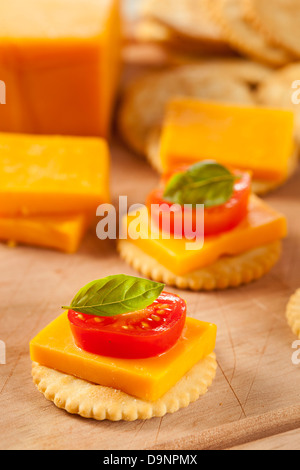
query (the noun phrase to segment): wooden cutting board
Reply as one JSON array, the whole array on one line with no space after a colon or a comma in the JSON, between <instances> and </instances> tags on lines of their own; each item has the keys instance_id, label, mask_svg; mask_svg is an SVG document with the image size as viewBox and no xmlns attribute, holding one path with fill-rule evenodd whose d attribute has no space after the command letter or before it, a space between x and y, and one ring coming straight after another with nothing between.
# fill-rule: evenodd
<instances>
[{"instance_id":1,"label":"wooden cutting board","mask_svg":"<svg viewBox=\"0 0 300 470\"><path fill-rule=\"evenodd\" d=\"M0 339L7 344L7 364L0 366L1 449L148 449L152 448L189 449L250 448L300 447L300 367L292 364L292 343L296 340L285 320L285 308L290 297L300 285L300 238L299 201L300 171L288 184L266 198L276 209L285 213L289 223L289 237L284 243L281 261L272 272L263 279L246 287L215 293L177 292L187 300L189 316L218 324L218 338L216 351L219 365L216 380L206 396L179 412L159 419L129 423L98 422L71 415L57 408L36 390L32 382L28 343L35 334L60 313L60 307L71 299L80 287L90 281L107 275L121 273L136 274L119 259L113 242L100 242L93 232L87 236L78 254L70 256L50 251L26 247L11 248L0 244L0 296L1 300L0 319ZM113 160L112 191L116 204L119 195L128 195L128 204L141 202L158 181L158 177L147 163L130 154L115 137L112 147Z\"/></svg>"}]
</instances>

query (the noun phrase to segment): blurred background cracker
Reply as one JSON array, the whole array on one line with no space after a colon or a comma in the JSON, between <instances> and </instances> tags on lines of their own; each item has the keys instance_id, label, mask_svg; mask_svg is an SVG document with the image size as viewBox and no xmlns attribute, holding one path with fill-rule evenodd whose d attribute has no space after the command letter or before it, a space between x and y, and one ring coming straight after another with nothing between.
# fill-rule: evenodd
<instances>
[{"instance_id":1,"label":"blurred background cracker","mask_svg":"<svg viewBox=\"0 0 300 470\"><path fill-rule=\"evenodd\" d=\"M279 46L265 35L251 22L246 17L247 7L247 0L203 0L203 4L207 6L207 11L210 12L211 18L220 26L223 36L228 42L232 48L253 59L272 66L282 66L292 61L294 57L287 50Z\"/></svg>"},{"instance_id":2,"label":"blurred background cracker","mask_svg":"<svg viewBox=\"0 0 300 470\"><path fill-rule=\"evenodd\" d=\"M258 103L267 106L293 110L295 114L295 125L296 139L300 145L300 104L298 104L292 100L292 94L297 90L293 90L292 85L295 80L300 80L300 62L298 63L291 64L271 74L262 81L257 90L256 96Z\"/></svg>"},{"instance_id":3,"label":"blurred background cracker","mask_svg":"<svg viewBox=\"0 0 300 470\"><path fill-rule=\"evenodd\" d=\"M196 64L180 66L151 74L147 73L139 79L135 80L124 90L117 118L119 131L125 143L138 154L149 157L149 150L155 148L152 131L156 136L157 128L161 126L163 120L165 107L170 99L180 96L209 100L233 102L243 104L255 104L255 95L253 89L270 74L271 70L262 65L240 59L223 60L219 59Z\"/></svg>"},{"instance_id":4,"label":"blurred background cracker","mask_svg":"<svg viewBox=\"0 0 300 470\"><path fill-rule=\"evenodd\" d=\"M281 47L283 47L296 57L300 58L300 0L247 0L247 18L274 43Z\"/></svg>"},{"instance_id":5,"label":"blurred background cracker","mask_svg":"<svg viewBox=\"0 0 300 470\"><path fill-rule=\"evenodd\" d=\"M210 18L203 0L186 0L182 1L174 0L144 0L141 4L141 15L145 18L149 19L163 25L180 38L188 40L209 46L225 48L227 44L218 25L213 21Z\"/></svg>"}]
</instances>

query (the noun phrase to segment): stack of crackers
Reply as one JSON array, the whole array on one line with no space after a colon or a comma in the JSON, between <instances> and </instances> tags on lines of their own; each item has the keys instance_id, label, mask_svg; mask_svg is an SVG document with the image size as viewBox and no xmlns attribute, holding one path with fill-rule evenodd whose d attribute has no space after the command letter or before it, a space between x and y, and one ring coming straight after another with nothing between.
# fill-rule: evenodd
<instances>
[{"instance_id":1,"label":"stack of crackers","mask_svg":"<svg viewBox=\"0 0 300 470\"><path fill-rule=\"evenodd\" d=\"M136 33L139 40L150 43L155 43L167 49L177 57L181 54L204 56L215 54L221 55L239 54L275 67L281 66L291 62L300 57L299 24L300 5L299 0L164 0L142 0L140 18Z\"/></svg>"},{"instance_id":2,"label":"stack of crackers","mask_svg":"<svg viewBox=\"0 0 300 470\"><path fill-rule=\"evenodd\" d=\"M158 154L161 130L166 106L174 97L183 97L238 104L271 107L282 109L293 110L295 114L295 141L300 142L300 0L141 0L141 10L136 35L141 44L154 43L181 60L167 61L167 68L153 73L147 72L144 77L134 80L124 92L118 115L118 125L122 138L132 151L148 159L152 166L160 172ZM261 187L257 192L261 194L270 191L271 187Z\"/></svg>"}]
</instances>

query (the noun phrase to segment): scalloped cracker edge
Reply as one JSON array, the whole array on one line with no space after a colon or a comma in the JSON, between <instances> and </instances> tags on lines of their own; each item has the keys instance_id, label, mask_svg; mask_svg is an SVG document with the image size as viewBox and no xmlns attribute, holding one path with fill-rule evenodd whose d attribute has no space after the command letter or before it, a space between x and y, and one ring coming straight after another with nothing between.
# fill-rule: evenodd
<instances>
[{"instance_id":1,"label":"scalloped cracker edge","mask_svg":"<svg viewBox=\"0 0 300 470\"><path fill-rule=\"evenodd\" d=\"M206 5L212 19L222 28L223 34L232 47L242 53L247 55L253 59L272 66L282 66L292 61L292 56L285 49L280 47L275 43L269 40L251 21L247 20L247 6L244 0L216 0L212 2L209 0L205 0Z\"/></svg>"},{"instance_id":2,"label":"scalloped cracker edge","mask_svg":"<svg viewBox=\"0 0 300 470\"><path fill-rule=\"evenodd\" d=\"M153 258L146 254L138 247L128 240L119 240L118 245L118 250L122 259L134 269L143 275L155 281L164 283L169 286L196 291L205 291L222 290L247 284L260 279L272 269L279 259L281 254L281 241L255 249L238 256L230 256L223 257L211 266L189 273L183 276L177 276Z\"/></svg>"},{"instance_id":3,"label":"scalloped cracker edge","mask_svg":"<svg viewBox=\"0 0 300 470\"><path fill-rule=\"evenodd\" d=\"M154 402L141 400L115 389L94 384L40 365L33 362L32 373L34 383L42 394L59 408L64 410L71 414L76 414L86 418L90 418L100 421L106 420L115 421L130 421L150 419L154 417L160 417L186 407L200 397L206 394L215 377L217 368L216 354L212 353L193 367L183 378L162 397Z\"/></svg>"}]
</instances>

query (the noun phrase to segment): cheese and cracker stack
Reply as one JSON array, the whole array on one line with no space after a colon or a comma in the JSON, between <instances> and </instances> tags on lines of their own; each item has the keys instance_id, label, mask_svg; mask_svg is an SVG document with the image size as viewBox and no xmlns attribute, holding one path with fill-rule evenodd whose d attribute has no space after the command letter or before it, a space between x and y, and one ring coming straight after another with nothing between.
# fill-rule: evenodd
<instances>
[{"instance_id":1,"label":"cheese and cracker stack","mask_svg":"<svg viewBox=\"0 0 300 470\"><path fill-rule=\"evenodd\" d=\"M176 168L208 159L212 159L228 166L251 171L253 177L254 187L259 188L261 192L264 186L268 189L279 186L289 178L295 171L298 161L298 156L294 136L294 114L290 111L280 110L251 106L246 106L208 102L186 99L171 101L167 108L158 150L156 155L157 166L161 167L163 173L167 173Z\"/></svg>"},{"instance_id":2,"label":"cheese and cracker stack","mask_svg":"<svg viewBox=\"0 0 300 470\"><path fill-rule=\"evenodd\" d=\"M160 417L186 407L207 392L215 376L217 367L215 348L217 329L215 325L187 317L187 303L179 296L163 291L163 284L123 275L115 275L92 282L79 291L68 310L43 329L30 343L30 352L33 365L32 372L34 382L41 393L58 407L64 409L70 413L97 420L130 421Z\"/></svg>"}]
</instances>

